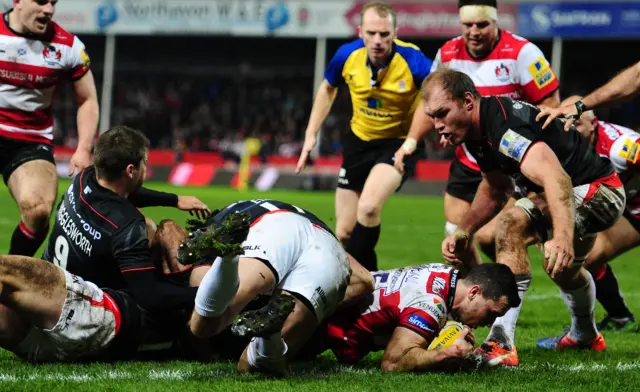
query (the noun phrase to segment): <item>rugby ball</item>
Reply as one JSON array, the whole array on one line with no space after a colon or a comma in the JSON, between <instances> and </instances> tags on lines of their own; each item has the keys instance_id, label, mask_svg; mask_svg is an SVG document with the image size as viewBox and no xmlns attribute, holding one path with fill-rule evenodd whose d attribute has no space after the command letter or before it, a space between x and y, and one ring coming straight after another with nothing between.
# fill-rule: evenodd
<instances>
[{"instance_id":1,"label":"rugby ball","mask_svg":"<svg viewBox=\"0 0 640 392\"><path fill-rule=\"evenodd\" d=\"M431 343L428 347L428 350L435 350L452 346L455 341L459 337L463 330L463 324L459 323L460 322L449 320L441 330L439 334Z\"/></svg>"}]
</instances>

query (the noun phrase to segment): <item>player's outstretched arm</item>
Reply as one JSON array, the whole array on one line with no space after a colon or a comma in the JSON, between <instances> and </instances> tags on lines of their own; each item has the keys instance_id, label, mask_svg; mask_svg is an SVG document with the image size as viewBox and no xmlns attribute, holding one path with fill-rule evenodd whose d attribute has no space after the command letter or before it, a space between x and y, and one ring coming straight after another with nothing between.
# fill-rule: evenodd
<instances>
[{"instance_id":1,"label":"player's outstretched arm","mask_svg":"<svg viewBox=\"0 0 640 392\"><path fill-rule=\"evenodd\" d=\"M640 61L620 73L604 85L585 97L582 101L585 105L587 109L594 109L606 104L628 99L640 93Z\"/></svg>"},{"instance_id":2,"label":"player's outstretched arm","mask_svg":"<svg viewBox=\"0 0 640 392\"><path fill-rule=\"evenodd\" d=\"M472 355L474 350L473 341L473 336L468 328L465 329L454 345L446 348L435 350L426 350L428 343L426 339L417 333L407 328L397 326L386 348L381 366L383 371L404 372L415 372L424 371L443 370L447 369L448 365L454 365L466 359Z\"/></svg>"},{"instance_id":3,"label":"player's outstretched arm","mask_svg":"<svg viewBox=\"0 0 640 392\"><path fill-rule=\"evenodd\" d=\"M496 172L483 173L483 179L477 191L469 211L459 226L460 230L473 234L492 219L499 211L503 206L507 199L507 192L512 189L512 181L502 173Z\"/></svg>"},{"instance_id":4,"label":"player's outstretched arm","mask_svg":"<svg viewBox=\"0 0 640 392\"><path fill-rule=\"evenodd\" d=\"M162 192L142 187L128 196L128 200L138 208L151 207L174 207L196 216L200 219L206 218L211 212L207 205L194 196L187 196L177 195L170 193Z\"/></svg>"},{"instance_id":5,"label":"player's outstretched arm","mask_svg":"<svg viewBox=\"0 0 640 392\"><path fill-rule=\"evenodd\" d=\"M73 86L78 106L77 117L77 122L78 144L76 151L72 157L70 163L70 176L77 168L79 172L91 164L91 154L92 144L95 138L98 128L99 114L99 107L94 79L92 72L88 71L85 75L73 83Z\"/></svg>"},{"instance_id":6,"label":"player's outstretched arm","mask_svg":"<svg viewBox=\"0 0 640 392\"><path fill-rule=\"evenodd\" d=\"M504 205L507 199L507 192L512 188L512 183L510 179L504 175L498 172L491 172L489 173L483 173L483 179L479 186L469 211L454 233L446 237L442 243L442 254L446 262L457 268L470 267L475 260L472 251L473 236L478 230L492 219Z\"/></svg>"},{"instance_id":7,"label":"player's outstretched arm","mask_svg":"<svg viewBox=\"0 0 640 392\"><path fill-rule=\"evenodd\" d=\"M634 65L624 70L608 82L585 97L581 101L584 105L584 110L591 110L612 103L628 99L640 93L640 61ZM542 128L546 128L555 118L567 118L568 120L565 124L565 130L568 130L578 117L578 112L576 106L572 104L554 109L547 109L540 112L535 120L540 121L547 116Z\"/></svg>"},{"instance_id":8,"label":"player's outstretched arm","mask_svg":"<svg viewBox=\"0 0 640 392\"><path fill-rule=\"evenodd\" d=\"M538 142L531 146L521 164L521 173L534 183L543 188L553 227L553 239L544 244L545 265L552 278L572 265L574 258L573 244L575 219L575 206L571 179L562 167L555 154L546 143Z\"/></svg>"},{"instance_id":9,"label":"player's outstretched arm","mask_svg":"<svg viewBox=\"0 0 640 392\"><path fill-rule=\"evenodd\" d=\"M330 110L337 95L338 88L333 86L325 79L324 79L318 89L314 102L305 134L305 139L303 147L296 169L296 173L300 173L305 167L310 154L317 142L317 135L320 127L326 118Z\"/></svg>"},{"instance_id":10,"label":"player's outstretched arm","mask_svg":"<svg viewBox=\"0 0 640 392\"><path fill-rule=\"evenodd\" d=\"M404 163L403 163L405 156L413 154L416 149L418 142L426 136L433 130L433 123L430 117L424 112L424 102L421 98L415 111L412 120L411 127L404 143L396 152L394 158L394 166L400 173L404 174Z\"/></svg>"}]
</instances>

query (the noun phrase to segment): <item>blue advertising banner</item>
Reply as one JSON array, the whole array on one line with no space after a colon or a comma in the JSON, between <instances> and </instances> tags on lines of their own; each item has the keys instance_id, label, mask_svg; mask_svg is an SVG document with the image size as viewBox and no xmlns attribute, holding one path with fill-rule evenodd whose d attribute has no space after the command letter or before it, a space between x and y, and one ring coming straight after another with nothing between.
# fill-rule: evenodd
<instances>
[{"instance_id":1,"label":"blue advertising banner","mask_svg":"<svg viewBox=\"0 0 640 392\"><path fill-rule=\"evenodd\" d=\"M525 3L520 5L518 27L518 34L528 38L541 37L556 37L587 38L636 37L640 36L640 2L627 2L577 3L571 3Z\"/></svg>"}]
</instances>

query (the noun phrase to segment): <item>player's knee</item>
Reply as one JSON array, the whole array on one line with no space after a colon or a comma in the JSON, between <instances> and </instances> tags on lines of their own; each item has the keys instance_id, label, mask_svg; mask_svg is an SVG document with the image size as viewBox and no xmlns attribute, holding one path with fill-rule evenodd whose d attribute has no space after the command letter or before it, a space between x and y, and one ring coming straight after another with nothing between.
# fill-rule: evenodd
<instances>
[{"instance_id":1,"label":"player's knee","mask_svg":"<svg viewBox=\"0 0 640 392\"><path fill-rule=\"evenodd\" d=\"M357 214L359 218L364 219L370 220L375 219L379 219L381 212L382 208L383 207L379 205L366 200L361 200L358 205L358 212Z\"/></svg>"},{"instance_id":2,"label":"player's knee","mask_svg":"<svg viewBox=\"0 0 640 392\"><path fill-rule=\"evenodd\" d=\"M36 229L36 231L47 228L49 222L49 218L53 208L53 201L50 201L43 198L35 198L33 199L24 201L19 203L20 208L23 221L25 221Z\"/></svg>"},{"instance_id":3,"label":"player's knee","mask_svg":"<svg viewBox=\"0 0 640 392\"><path fill-rule=\"evenodd\" d=\"M520 207L512 207L500 214L500 216L496 233L496 237L524 237L530 223L529 215Z\"/></svg>"}]
</instances>

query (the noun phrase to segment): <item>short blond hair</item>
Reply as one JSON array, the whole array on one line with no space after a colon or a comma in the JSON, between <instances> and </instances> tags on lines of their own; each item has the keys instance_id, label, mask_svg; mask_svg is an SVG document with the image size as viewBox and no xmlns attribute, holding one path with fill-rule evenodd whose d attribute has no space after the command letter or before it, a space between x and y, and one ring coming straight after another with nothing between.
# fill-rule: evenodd
<instances>
[{"instance_id":1,"label":"short blond hair","mask_svg":"<svg viewBox=\"0 0 640 392\"><path fill-rule=\"evenodd\" d=\"M391 14L392 23L394 30L396 27L396 11L391 5L386 2L382 1L374 0L375 1L370 1L365 4L362 9L360 13L361 19L361 23L362 25L363 18L366 12L370 9L374 9L378 15L378 16L383 17L387 17Z\"/></svg>"}]
</instances>

